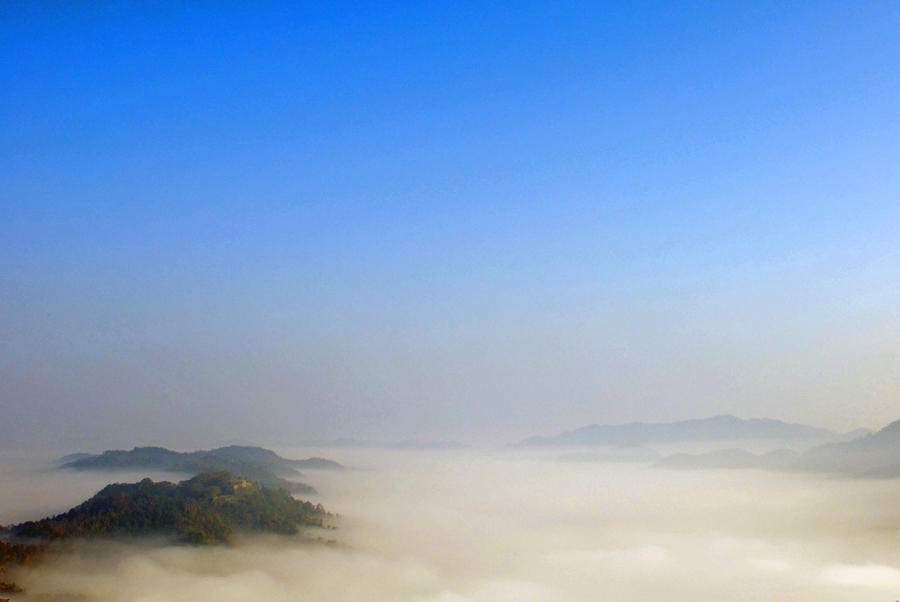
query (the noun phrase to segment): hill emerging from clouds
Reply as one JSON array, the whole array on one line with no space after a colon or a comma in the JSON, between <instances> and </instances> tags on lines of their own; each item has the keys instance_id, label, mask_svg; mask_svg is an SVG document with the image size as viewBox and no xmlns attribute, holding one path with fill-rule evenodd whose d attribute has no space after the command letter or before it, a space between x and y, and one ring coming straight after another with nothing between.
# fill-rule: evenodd
<instances>
[{"instance_id":1,"label":"hill emerging from clouds","mask_svg":"<svg viewBox=\"0 0 900 602\"><path fill-rule=\"evenodd\" d=\"M315 489L304 483L288 480L302 476L298 469L340 469L345 468L336 462L322 458L311 458L304 460L293 460L281 457L272 451L260 447L231 446L211 450L182 453L159 447L141 447L130 450L110 450L98 455L77 454L67 457L68 461L60 465L61 469L112 471L152 470L195 475L206 472L227 471L239 477L260 483L264 487L287 490L302 493L315 493Z\"/></svg>"},{"instance_id":2,"label":"hill emerging from clouds","mask_svg":"<svg viewBox=\"0 0 900 602\"><path fill-rule=\"evenodd\" d=\"M722 415L709 418L666 423L645 423L639 422L617 425L592 425L548 437L534 436L513 445L517 447L558 447L618 445L641 445L659 443L735 441L744 440L789 440L819 442L839 441L846 436L826 429L768 419L741 419L731 415Z\"/></svg>"},{"instance_id":3,"label":"hill emerging from clouds","mask_svg":"<svg viewBox=\"0 0 900 602\"><path fill-rule=\"evenodd\" d=\"M324 527L323 519L329 515L321 506L294 499L287 491L269 489L226 472L201 474L181 483L157 482L145 479L138 483L109 485L87 501L63 514L54 517L13 526L7 532L14 538L29 541L49 542L77 538L127 538L139 536L171 536L184 543L201 544L227 543L238 533L272 533L286 535L296 534L304 526Z\"/></svg>"}]
</instances>

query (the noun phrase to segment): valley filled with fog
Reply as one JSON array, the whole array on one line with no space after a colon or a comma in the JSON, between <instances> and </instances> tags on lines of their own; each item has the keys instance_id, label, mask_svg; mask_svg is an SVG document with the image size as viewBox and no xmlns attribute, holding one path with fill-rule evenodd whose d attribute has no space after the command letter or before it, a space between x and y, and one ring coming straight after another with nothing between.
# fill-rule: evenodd
<instances>
[{"instance_id":1,"label":"valley filled with fog","mask_svg":"<svg viewBox=\"0 0 900 602\"><path fill-rule=\"evenodd\" d=\"M27 590L21 600L174 601L238 600L383 601L631 601L657 599L691 602L719 600L880 601L897 599L900 585L900 550L898 546L900 481L851 479L763 471L667 470L636 462L562 462L557 452L455 450L446 452L334 449L327 456L354 468L342 471L308 471L303 477L320 492L310 499L338 515L336 531L311 529L302 537L251 537L232 546L192 547L150 542L141 545L83 544L33 567L16 569L15 580ZM134 480L146 474L92 474L47 470L47 457L4 457L0 486L0 524L38 518L76 506L108 482ZM278 449L286 457L306 457L312 451L307 449ZM151 476L174 480L172 474Z\"/></svg>"},{"instance_id":2,"label":"valley filled with fog","mask_svg":"<svg viewBox=\"0 0 900 602\"><path fill-rule=\"evenodd\" d=\"M900 366L900 2L715 2L63 2L0 0L0 602L900 602Z\"/></svg>"}]
</instances>

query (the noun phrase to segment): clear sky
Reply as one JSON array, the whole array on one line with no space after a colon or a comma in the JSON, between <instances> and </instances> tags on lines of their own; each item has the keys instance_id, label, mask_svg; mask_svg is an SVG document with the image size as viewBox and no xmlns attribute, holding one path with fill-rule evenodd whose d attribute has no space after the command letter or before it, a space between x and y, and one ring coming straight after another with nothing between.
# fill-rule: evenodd
<instances>
[{"instance_id":1,"label":"clear sky","mask_svg":"<svg viewBox=\"0 0 900 602\"><path fill-rule=\"evenodd\" d=\"M594 423L675 420L723 413L797 421L842 430L900 419L900 7L894 2L754 2L718 3L453 3L369 4L266 2L4 2L0 8L0 416L6 445L201 445L236 439L264 442L336 437L453 439L494 444Z\"/></svg>"}]
</instances>

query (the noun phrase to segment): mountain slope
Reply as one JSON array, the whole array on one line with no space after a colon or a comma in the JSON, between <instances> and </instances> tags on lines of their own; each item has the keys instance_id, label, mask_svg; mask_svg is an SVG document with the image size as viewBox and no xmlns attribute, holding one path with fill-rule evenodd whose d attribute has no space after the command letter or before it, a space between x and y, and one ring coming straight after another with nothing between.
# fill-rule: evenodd
<instances>
[{"instance_id":1,"label":"mountain slope","mask_svg":"<svg viewBox=\"0 0 900 602\"><path fill-rule=\"evenodd\" d=\"M809 472L824 472L859 475L878 476L881 472L883 477L897 469L891 467L900 464L900 421L895 421L877 432L848 442L827 443L813 448L801 455L794 465L793 469Z\"/></svg>"},{"instance_id":2,"label":"mountain slope","mask_svg":"<svg viewBox=\"0 0 900 602\"><path fill-rule=\"evenodd\" d=\"M323 519L328 515L321 506L296 500L283 490L268 489L225 472L204 473L177 484L144 480L138 483L109 485L89 500L63 514L34 522L28 522L9 528L13 537L48 541L77 538L130 537L148 535L171 535L186 543L203 544L229 542L237 532L260 532L282 534L296 534L301 526L323 526Z\"/></svg>"}]
</instances>

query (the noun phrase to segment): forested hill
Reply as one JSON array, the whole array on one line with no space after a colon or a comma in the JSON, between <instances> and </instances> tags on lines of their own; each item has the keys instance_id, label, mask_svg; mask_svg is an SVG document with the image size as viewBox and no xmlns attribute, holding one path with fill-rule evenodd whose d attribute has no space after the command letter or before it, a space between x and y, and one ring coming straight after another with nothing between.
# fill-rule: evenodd
<instances>
[{"instance_id":1,"label":"forested hill","mask_svg":"<svg viewBox=\"0 0 900 602\"><path fill-rule=\"evenodd\" d=\"M259 484L240 479L227 472L202 473L178 484L145 480L138 483L109 485L89 500L63 514L35 522L27 522L8 529L12 536L29 540L48 541L76 538L100 538L154 535L173 536L184 543L207 544L229 542L239 532L254 533L295 534L304 526L323 526L323 519L330 516L321 506L294 499L287 491L262 488Z\"/></svg>"},{"instance_id":2,"label":"forested hill","mask_svg":"<svg viewBox=\"0 0 900 602\"><path fill-rule=\"evenodd\" d=\"M312 458L305 460L289 460L261 447L230 446L211 450L182 453L159 447L139 447L129 451L113 450L97 455L78 454L69 458L75 458L62 464L61 468L81 470L152 470L192 474L207 472L228 471L242 478L258 482L265 487L282 488L301 493L315 493L314 489L307 484L290 481L284 477L301 477L297 468L318 469L343 469L339 463L321 458Z\"/></svg>"}]
</instances>

